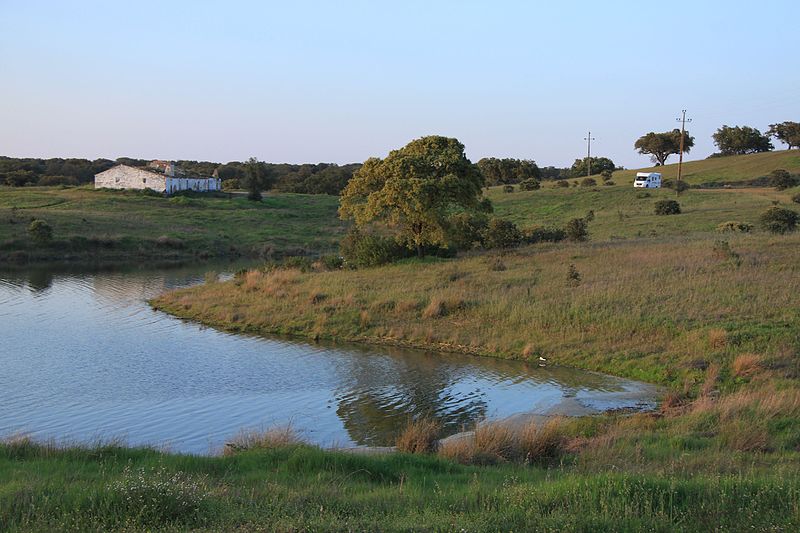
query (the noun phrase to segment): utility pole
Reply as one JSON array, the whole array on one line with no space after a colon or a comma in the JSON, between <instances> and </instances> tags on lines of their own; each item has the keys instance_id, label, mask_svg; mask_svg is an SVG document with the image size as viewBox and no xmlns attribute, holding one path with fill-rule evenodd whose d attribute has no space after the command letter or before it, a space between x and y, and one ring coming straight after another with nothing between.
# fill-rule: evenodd
<instances>
[{"instance_id":1,"label":"utility pole","mask_svg":"<svg viewBox=\"0 0 800 533\"><path fill-rule=\"evenodd\" d=\"M686 112L685 108L682 112L682 116L675 119L681 122L681 132L679 154L679 162L678 175L676 185L676 190L679 195L680 193L680 184L682 176L682 161L684 149L685 125L686 122L691 122L692 118L686 119Z\"/></svg>"},{"instance_id":2,"label":"utility pole","mask_svg":"<svg viewBox=\"0 0 800 533\"><path fill-rule=\"evenodd\" d=\"M591 133L589 130L586 138L583 139L587 141L587 177L591 175L591 140L597 140L591 137Z\"/></svg>"}]
</instances>

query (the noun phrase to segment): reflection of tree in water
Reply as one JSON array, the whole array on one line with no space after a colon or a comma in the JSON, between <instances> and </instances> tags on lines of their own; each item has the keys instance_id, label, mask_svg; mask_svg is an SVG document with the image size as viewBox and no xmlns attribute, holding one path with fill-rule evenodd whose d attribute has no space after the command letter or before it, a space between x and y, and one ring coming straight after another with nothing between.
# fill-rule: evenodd
<instances>
[{"instance_id":1,"label":"reflection of tree in water","mask_svg":"<svg viewBox=\"0 0 800 533\"><path fill-rule=\"evenodd\" d=\"M48 269L31 269L28 274L28 286L32 291L37 292L45 291L51 287L53 280L53 272Z\"/></svg>"},{"instance_id":2,"label":"reflection of tree in water","mask_svg":"<svg viewBox=\"0 0 800 533\"><path fill-rule=\"evenodd\" d=\"M486 415L487 405L480 392L474 391L467 393L468 398L450 396L452 384L457 380L457 369L437 359L437 355L423 354L414 357L407 353L402 357L382 355L355 357L346 371L351 387L337 395L337 413L353 441L360 445L391 445L411 417L428 416L439 422L445 433L453 433Z\"/></svg>"}]
</instances>

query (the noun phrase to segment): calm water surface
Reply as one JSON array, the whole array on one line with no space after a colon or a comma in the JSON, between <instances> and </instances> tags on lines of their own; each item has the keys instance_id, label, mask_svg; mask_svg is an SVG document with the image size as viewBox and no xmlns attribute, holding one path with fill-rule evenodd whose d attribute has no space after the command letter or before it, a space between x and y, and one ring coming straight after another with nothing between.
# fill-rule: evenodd
<instances>
[{"instance_id":1,"label":"calm water surface","mask_svg":"<svg viewBox=\"0 0 800 533\"><path fill-rule=\"evenodd\" d=\"M625 393L643 389L642 384L587 372L482 358L369 347L321 345L224 333L150 310L145 300L167 290L202 282L204 273L212 266L179 269L62 272L37 268L22 272L0 272L0 436L26 432L38 438L84 441L123 437L130 445L149 444L189 453L213 453L242 428L260 429L289 422L308 440L323 445L387 445L411 415L426 413L439 419L450 434L484 417L502 417L524 411L544 410L568 396L600 408L634 406Z\"/></svg>"}]
</instances>

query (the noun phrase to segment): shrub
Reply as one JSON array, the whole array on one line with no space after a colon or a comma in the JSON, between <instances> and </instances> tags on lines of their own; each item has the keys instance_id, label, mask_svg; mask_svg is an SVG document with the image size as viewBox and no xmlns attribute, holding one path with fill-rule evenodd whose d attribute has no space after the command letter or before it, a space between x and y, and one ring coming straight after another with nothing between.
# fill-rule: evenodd
<instances>
[{"instance_id":1,"label":"shrub","mask_svg":"<svg viewBox=\"0 0 800 533\"><path fill-rule=\"evenodd\" d=\"M396 440L396 446L398 451L410 453L431 453L436 451L438 440L438 436L441 429L440 425L436 421L426 418L422 418L417 420L411 420Z\"/></svg>"},{"instance_id":2,"label":"shrub","mask_svg":"<svg viewBox=\"0 0 800 533\"><path fill-rule=\"evenodd\" d=\"M540 189L541 185L539 181L533 178L529 178L520 182L519 186L521 191L531 191Z\"/></svg>"},{"instance_id":3,"label":"shrub","mask_svg":"<svg viewBox=\"0 0 800 533\"><path fill-rule=\"evenodd\" d=\"M504 262L499 258L495 257L488 260L487 265L488 270L496 272L505 271L507 268Z\"/></svg>"},{"instance_id":4,"label":"shrub","mask_svg":"<svg viewBox=\"0 0 800 533\"><path fill-rule=\"evenodd\" d=\"M730 260L738 265L741 264L741 258L739 254L730 248L728 241L717 240L714 244L712 251L715 258L721 260Z\"/></svg>"},{"instance_id":5,"label":"shrub","mask_svg":"<svg viewBox=\"0 0 800 533\"><path fill-rule=\"evenodd\" d=\"M517 226L512 222L504 219L496 218L492 218L488 223L486 228L483 233L483 242L485 247L489 249L500 248L510 248L518 246L522 240L522 234Z\"/></svg>"},{"instance_id":6,"label":"shrub","mask_svg":"<svg viewBox=\"0 0 800 533\"><path fill-rule=\"evenodd\" d=\"M566 238L566 234L565 230L558 228L535 227L529 229L523 230L523 241L529 244L533 244L541 242L560 242Z\"/></svg>"},{"instance_id":7,"label":"shrub","mask_svg":"<svg viewBox=\"0 0 800 533\"><path fill-rule=\"evenodd\" d=\"M585 216L584 215L584 220L588 223L594 220L595 216L594 210L589 210Z\"/></svg>"},{"instance_id":8,"label":"shrub","mask_svg":"<svg viewBox=\"0 0 800 533\"><path fill-rule=\"evenodd\" d=\"M796 193L791 197L792 202L800 204L800 193Z\"/></svg>"},{"instance_id":9,"label":"shrub","mask_svg":"<svg viewBox=\"0 0 800 533\"><path fill-rule=\"evenodd\" d=\"M564 188L568 188L569 186L569 182L566 180L560 180L556 181L556 187Z\"/></svg>"},{"instance_id":10,"label":"shrub","mask_svg":"<svg viewBox=\"0 0 800 533\"><path fill-rule=\"evenodd\" d=\"M681 212L680 204L675 200L665 199L659 201L655 203L655 215L667 215L680 214Z\"/></svg>"},{"instance_id":11,"label":"shrub","mask_svg":"<svg viewBox=\"0 0 800 533\"><path fill-rule=\"evenodd\" d=\"M513 193L515 189L514 190L514 186L510 184L507 184L503 186L503 192L506 193Z\"/></svg>"},{"instance_id":12,"label":"shrub","mask_svg":"<svg viewBox=\"0 0 800 533\"><path fill-rule=\"evenodd\" d=\"M590 177L586 177L581 180L580 185L582 187L592 187L597 185L597 183L595 179Z\"/></svg>"},{"instance_id":13,"label":"shrub","mask_svg":"<svg viewBox=\"0 0 800 533\"><path fill-rule=\"evenodd\" d=\"M564 229L566 235L569 240L576 242L586 241L588 238L588 222L583 218L574 218L567 223Z\"/></svg>"},{"instance_id":14,"label":"shrub","mask_svg":"<svg viewBox=\"0 0 800 533\"><path fill-rule=\"evenodd\" d=\"M28 227L28 233L32 241L36 244L41 245L49 243L52 239L53 233L52 227L45 221L41 219L34 219Z\"/></svg>"},{"instance_id":15,"label":"shrub","mask_svg":"<svg viewBox=\"0 0 800 533\"><path fill-rule=\"evenodd\" d=\"M295 269L299 270L304 273L310 271L312 268L312 262L310 258L303 256L289 256L284 259L282 265L284 268L291 269Z\"/></svg>"},{"instance_id":16,"label":"shrub","mask_svg":"<svg viewBox=\"0 0 800 533\"><path fill-rule=\"evenodd\" d=\"M763 228L773 233L780 234L788 233L794 231L800 218L797 212L784 208L773 206L760 216L760 222Z\"/></svg>"},{"instance_id":17,"label":"shrub","mask_svg":"<svg viewBox=\"0 0 800 533\"><path fill-rule=\"evenodd\" d=\"M346 264L356 267L372 267L392 262L408 255L408 250L399 245L394 239L377 235L363 234L357 230L353 230L346 235L340 243L340 252Z\"/></svg>"},{"instance_id":18,"label":"shrub","mask_svg":"<svg viewBox=\"0 0 800 533\"><path fill-rule=\"evenodd\" d=\"M748 223L737 221L729 221L721 223L717 226L716 231L719 232L735 232L748 233L752 231L753 225Z\"/></svg>"},{"instance_id":19,"label":"shrub","mask_svg":"<svg viewBox=\"0 0 800 533\"><path fill-rule=\"evenodd\" d=\"M482 213L474 213L464 212L455 214L449 217L448 222L448 240L453 247L459 250L468 250L474 248L476 244L483 244L483 233L487 226L488 219L486 215Z\"/></svg>"},{"instance_id":20,"label":"shrub","mask_svg":"<svg viewBox=\"0 0 800 533\"><path fill-rule=\"evenodd\" d=\"M604 182L603 185L608 186L614 186L615 184L616 183L610 180Z\"/></svg>"},{"instance_id":21,"label":"shrub","mask_svg":"<svg viewBox=\"0 0 800 533\"><path fill-rule=\"evenodd\" d=\"M784 190L793 187L797 185L797 178L793 176L787 171L783 169L778 169L772 171L768 177L769 184L777 190Z\"/></svg>"},{"instance_id":22,"label":"shrub","mask_svg":"<svg viewBox=\"0 0 800 533\"><path fill-rule=\"evenodd\" d=\"M662 181L662 187L674 190L679 193L683 192L689 189L689 186L684 180L678 181L670 179L666 179Z\"/></svg>"},{"instance_id":23,"label":"shrub","mask_svg":"<svg viewBox=\"0 0 800 533\"><path fill-rule=\"evenodd\" d=\"M582 279L580 274L574 264L570 264L568 268L566 277L568 286L576 287L576 286L580 285Z\"/></svg>"},{"instance_id":24,"label":"shrub","mask_svg":"<svg viewBox=\"0 0 800 533\"><path fill-rule=\"evenodd\" d=\"M601 177L604 182L608 182L612 177L613 172L610 169L606 169L601 172Z\"/></svg>"},{"instance_id":25,"label":"shrub","mask_svg":"<svg viewBox=\"0 0 800 533\"><path fill-rule=\"evenodd\" d=\"M336 254L328 254L320 257L320 262L326 270L338 270L342 268L344 264L344 261L342 257Z\"/></svg>"}]
</instances>

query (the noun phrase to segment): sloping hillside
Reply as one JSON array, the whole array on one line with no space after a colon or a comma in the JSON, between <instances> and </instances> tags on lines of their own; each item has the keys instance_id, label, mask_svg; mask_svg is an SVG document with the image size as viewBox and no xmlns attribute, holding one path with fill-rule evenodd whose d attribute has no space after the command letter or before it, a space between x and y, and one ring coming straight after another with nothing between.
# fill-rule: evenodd
<instances>
[{"instance_id":1,"label":"sloping hillside","mask_svg":"<svg viewBox=\"0 0 800 533\"><path fill-rule=\"evenodd\" d=\"M690 185L699 185L720 186L728 183L732 185L743 184L767 175L775 169L784 169L793 173L800 173L800 150L783 150L772 152L724 157L684 162L683 167L683 177ZM618 184L625 184L632 183L636 172L661 172L664 178L677 178L678 164L676 160L675 162L664 166L614 172L613 180Z\"/></svg>"}]
</instances>

